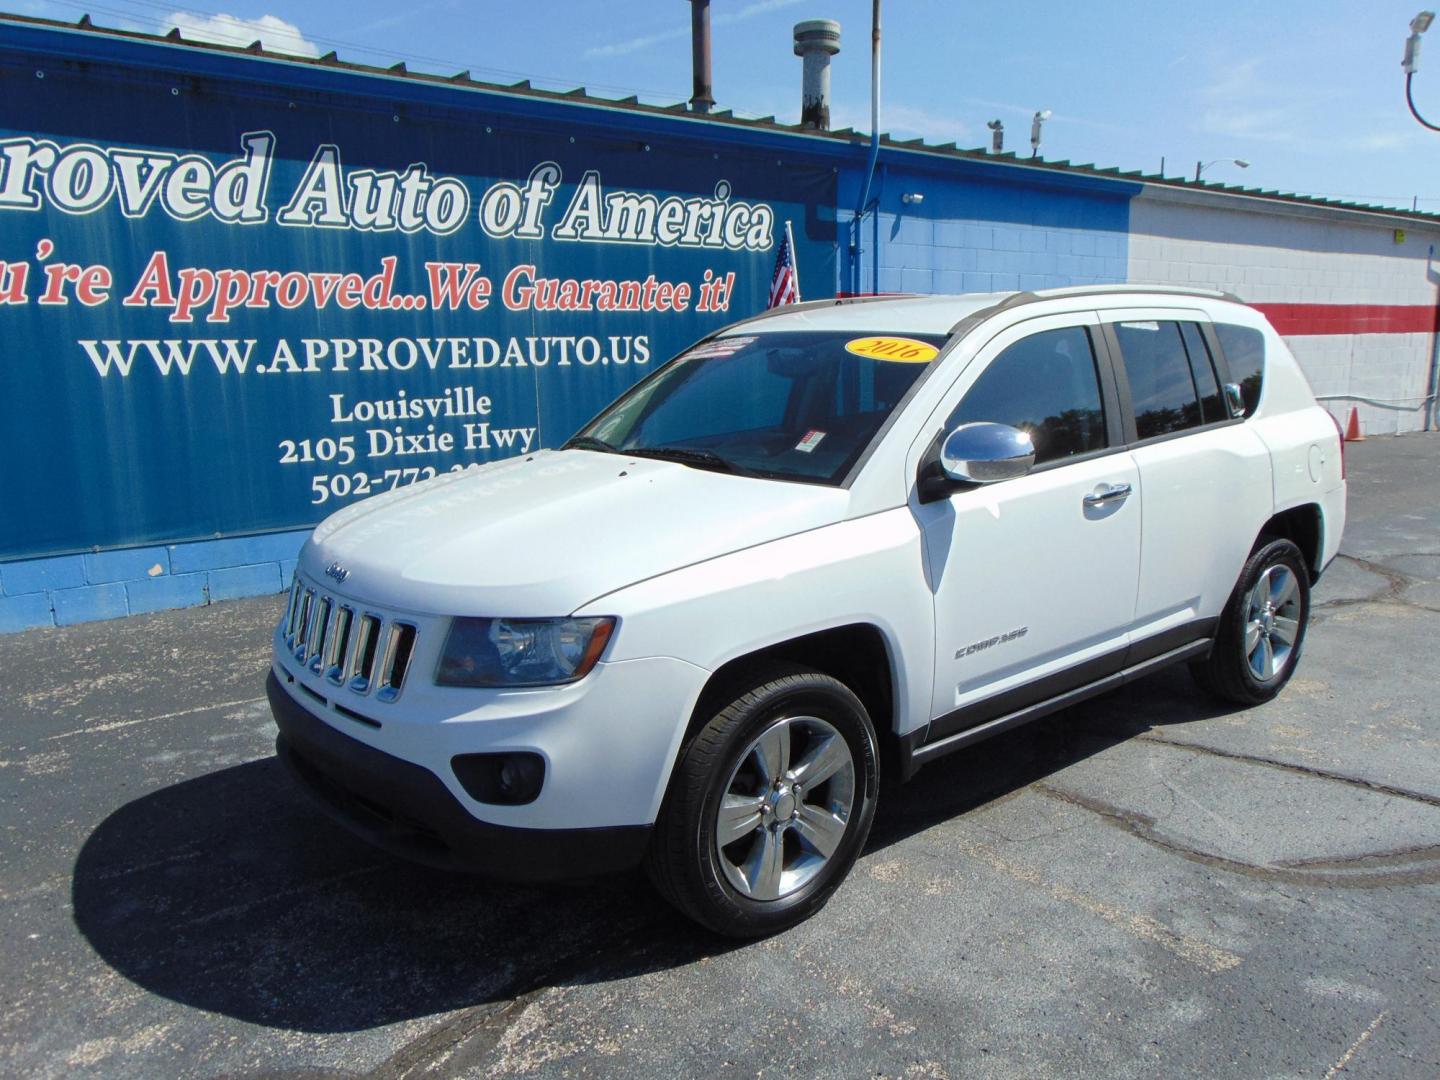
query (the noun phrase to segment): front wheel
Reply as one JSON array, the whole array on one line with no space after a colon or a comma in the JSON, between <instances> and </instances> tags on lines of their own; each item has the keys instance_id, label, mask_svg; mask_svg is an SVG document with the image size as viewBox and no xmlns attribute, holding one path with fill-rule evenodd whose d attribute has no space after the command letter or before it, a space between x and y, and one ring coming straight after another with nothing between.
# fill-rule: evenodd
<instances>
[{"instance_id":1,"label":"front wheel","mask_svg":"<svg viewBox=\"0 0 1440 1080\"><path fill-rule=\"evenodd\" d=\"M1259 547L1249 558L1222 616L1210 658L1190 666L1199 686L1221 699L1243 705L1257 705L1275 697L1291 677L1298 662L1308 622L1310 599L1308 568L1298 546L1287 540L1274 540Z\"/></svg>"},{"instance_id":2,"label":"front wheel","mask_svg":"<svg viewBox=\"0 0 1440 1080\"><path fill-rule=\"evenodd\" d=\"M727 936L752 937L772 933L798 923L822 907L858 858L873 819L879 777L875 732L863 704L842 682L818 672L790 670L759 676L713 716L685 748L658 824L646 864L652 879L668 900L696 921Z\"/></svg>"}]
</instances>

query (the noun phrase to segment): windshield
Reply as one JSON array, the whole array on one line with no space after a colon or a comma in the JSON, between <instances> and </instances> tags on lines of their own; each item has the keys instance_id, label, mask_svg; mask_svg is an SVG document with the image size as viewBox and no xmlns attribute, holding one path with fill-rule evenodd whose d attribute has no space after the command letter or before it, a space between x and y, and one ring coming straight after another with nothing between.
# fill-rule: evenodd
<instances>
[{"instance_id":1,"label":"windshield","mask_svg":"<svg viewBox=\"0 0 1440 1080\"><path fill-rule=\"evenodd\" d=\"M869 445L900 400L938 354L945 338L932 335L907 336L829 331L760 333L712 339L679 356L628 392L569 441L566 446L674 460L692 466L770 478L838 485Z\"/></svg>"}]
</instances>

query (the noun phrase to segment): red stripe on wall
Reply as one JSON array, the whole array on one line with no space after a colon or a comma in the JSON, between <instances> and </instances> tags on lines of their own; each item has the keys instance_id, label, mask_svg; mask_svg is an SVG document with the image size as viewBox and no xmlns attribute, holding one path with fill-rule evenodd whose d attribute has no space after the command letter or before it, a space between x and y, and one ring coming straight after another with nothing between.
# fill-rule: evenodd
<instances>
[{"instance_id":1,"label":"red stripe on wall","mask_svg":"<svg viewBox=\"0 0 1440 1080\"><path fill-rule=\"evenodd\" d=\"M1296 304L1284 303L1257 303L1250 306L1263 313L1282 336L1394 333L1433 333L1440 329L1439 309L1433 305Z\"/></svg>"}]
</instances>

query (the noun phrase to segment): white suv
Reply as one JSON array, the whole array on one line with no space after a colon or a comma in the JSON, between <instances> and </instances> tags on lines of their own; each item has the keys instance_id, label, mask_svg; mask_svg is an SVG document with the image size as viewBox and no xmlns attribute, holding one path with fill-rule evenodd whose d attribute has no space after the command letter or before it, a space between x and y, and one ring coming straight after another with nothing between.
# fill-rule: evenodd
<instances>
[{"instance_id":1,"label":"white suv","mask_svg":"<svg viewBox=\"0 0 1440 1080\"><path fill-rule=\"evenodd\" d=\"M276 629L270 691L283 760L336 817L395 854L516 880L580 876L645 864L664 896L704 925L738 937L773 932L814 913L843 880L867 838L883 768L902 778L944 754L1182 660L1205 690L1242 705L1269 700L1294 673L1305 635L1311 585L1338 550L1346 510L1341 438L1282 341L1259 313L1220 293L1120 286L998 295L798 304L727 327L653 372L563 446L378 496L331 516L304 547L286 615Z\"/></svg>"}]
</instances>

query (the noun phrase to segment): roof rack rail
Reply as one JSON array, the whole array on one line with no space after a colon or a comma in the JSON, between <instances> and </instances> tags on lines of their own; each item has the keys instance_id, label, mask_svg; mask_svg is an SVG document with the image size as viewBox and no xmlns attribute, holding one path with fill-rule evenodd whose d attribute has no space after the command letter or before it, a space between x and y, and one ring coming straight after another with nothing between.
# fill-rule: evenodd
<instances>
[{"instance_id":1,"label":"roof rack rail","mask_svg":"<svg viewBox=\"0 0 1440 1080\"><path fill-rule=\"evenodd\" d=\"M991 315L1014 307L1056 299L1081 298L1088 296L1101 296L1131 292L1154 293L1210 299L1218 299L1241 304L1246 303L1235 294L1215 289L1161 284L1149 285L1141 283L1117 283L1063 287L1034 291L1016 292L988 307L972 313L953 326L949 332L951 336L969 328Z\"/></svg>"},{"instance_id":2,"label":"roof rack rail","mask_svg":"<svg viewBox=\"0 0 1440 1080\"><path fill-rule=\"evenodd\" d=\"M1218 299L1239 303L1245 303L1235 294L1224 290L1197 286L1162 284L1149 284L1142 282L1084 285L1041 290L1027 294L1017 294L1030 298L1023 302L1056 298L1131 292L1147 292Z\"/></svg>"},{"instance_id":3,"label":"roof rack rail","mask_svg":"<svg viewBox=\"0 0 1440 1080\"><path fill-rule=\"evenodd\" d=\"M760 321L770 317L802 311L864 303L903 299L912 299L924 294L904 293L878 295L829 298L780 306L776 308L772 308L730 324L725 329Z\"/></svg>"}]
</instances>

